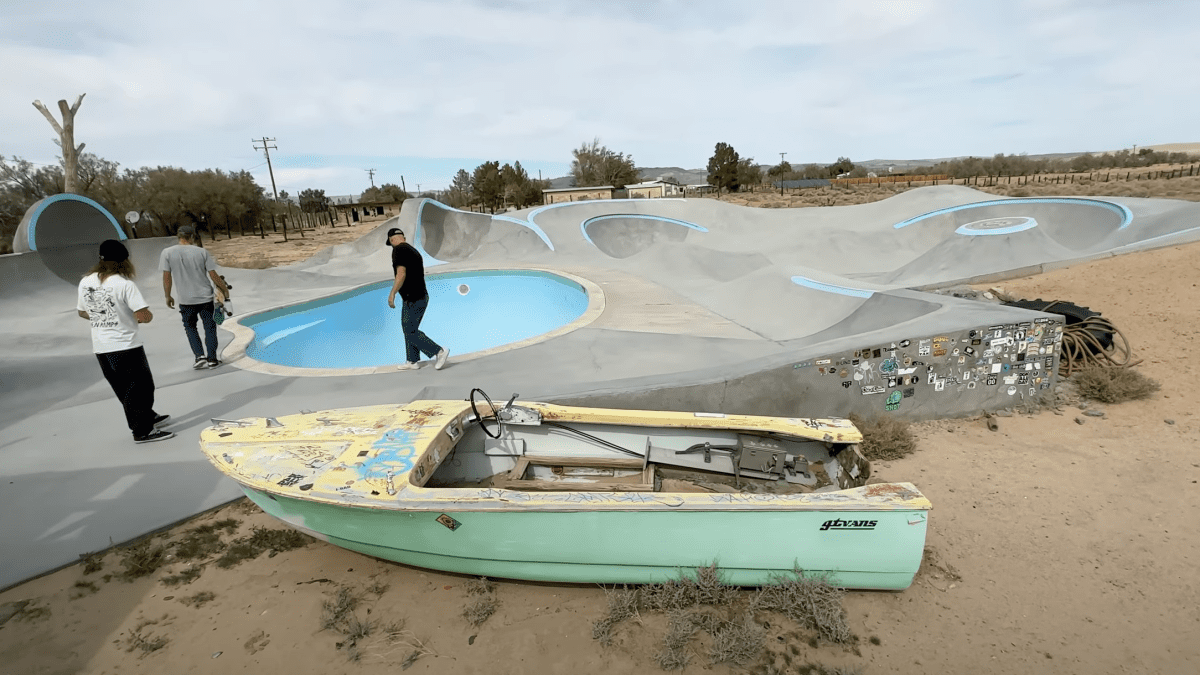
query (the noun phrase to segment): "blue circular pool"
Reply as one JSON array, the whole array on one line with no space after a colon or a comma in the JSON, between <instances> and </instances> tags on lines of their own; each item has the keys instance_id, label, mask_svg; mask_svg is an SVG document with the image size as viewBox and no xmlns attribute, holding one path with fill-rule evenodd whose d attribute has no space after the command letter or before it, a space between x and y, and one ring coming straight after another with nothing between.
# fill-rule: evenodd
<instances>
[{"instance_id":1,"label":"blue circular pool","mask_svg":"<svg viewBox=\"0 0 1200 675\"><path fill-rule=\"evenodd\" d=\"M579 283L558 275L534 271L487 271L430 274L425 278L431 301L420 329L455 356L487 350L542 335L573 322L583 315L589 304L588 293ZM306 368L352 368L397 364L406 360L399 297L393 310L386 303L391 284L390 279L310 302L248 316L239 323L253 330L256 335L246 348L246 355L256 360L279 365Z\"/></svg>"}]
</instances>

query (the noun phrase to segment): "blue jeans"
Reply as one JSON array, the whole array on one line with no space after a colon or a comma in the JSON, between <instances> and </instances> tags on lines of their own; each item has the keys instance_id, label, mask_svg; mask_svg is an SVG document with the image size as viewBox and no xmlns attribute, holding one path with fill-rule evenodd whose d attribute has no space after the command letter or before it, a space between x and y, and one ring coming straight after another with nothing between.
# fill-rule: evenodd
<instances>
[{"instance_id":1,"label":"blue jeans","mask_svg":"<svg viewBox=\"0 0 1200 675\"><path fill-rule=\"evenodd\" d=\"M204 356L204 347L207 347L207 361L217 361L217 348L218 344L214 314L214 303L211 301L206 303L196 304L183 304L179 305L185 332L194 356L199 359ZM196 324L199 317L204 329L204 344L202 347Z\"/></svg>"},{"instance_id":2,"label":"blue jeans","mask_svg":"<svg viewBox=\"0 0 1200 675\"><path fill-rule=\"evenodd\" d=\"M424 298L414 301L402 300L402 327L405 341L407 361L414 363L420 360L421 352L432 358L443 349L419 329L420 324L428 306L429 299L426 295Z\"/></svg>"}]
</instances>

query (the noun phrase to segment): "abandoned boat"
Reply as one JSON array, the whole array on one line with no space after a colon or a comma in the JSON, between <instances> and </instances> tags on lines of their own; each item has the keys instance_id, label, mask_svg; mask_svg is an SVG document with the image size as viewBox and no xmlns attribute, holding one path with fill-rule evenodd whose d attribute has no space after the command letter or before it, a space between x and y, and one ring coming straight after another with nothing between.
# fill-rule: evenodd
<instances>
[{"instance_id":1,"label":"abandoned boat","mask_svg":"<svg viewBox=\"0 0 1200 675\"><path fill-rule=\"evenodd\" d=\"M850 421L572 407L511 399L501 407L476 388L467 400L433 400L238 420L216 420L201 433L201 448L217 468L238 482L250 499L272 516L331 544L399 563L471 575L556 582L655 583L678 577L680 570L716 563L733 585L760 585L797 568L846 588L903 589L910 585L922 559L930 502L910 483L866 483L871 468L858 449L862 436Z\"/></svg>"}]
</instances>

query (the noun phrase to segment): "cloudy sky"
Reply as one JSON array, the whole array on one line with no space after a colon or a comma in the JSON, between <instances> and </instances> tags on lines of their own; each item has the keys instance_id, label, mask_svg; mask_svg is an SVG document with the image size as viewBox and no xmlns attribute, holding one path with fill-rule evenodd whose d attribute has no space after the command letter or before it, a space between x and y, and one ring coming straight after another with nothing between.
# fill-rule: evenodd
<instances>
[{"instance_id":1,"label":"cloudy sky","mask_svg":"<svg viewBox=\"0 0 1200 675\"><path fill-rule=\"evenodd\" d=\"M591 139L633 156L640 167L703 167L719 141L763 163L831 162L843 155L855 160L1088 151L1200 140L1194 74L1200 71L1200 3L1187 0L887 1L530 0L336 1L209 0L199 2L1 0L0 154L46 164L57 161L53 130L30 103L39 98L57 113L55 102L87 93L76 121L77 143L128 168L167 165L191 169L249 170L270 190L266 161L251 139L275 138L271 155L279 190L318 188L330 195L357 193L371 184L403 181L410 191L444 187L455 172L487 160L520 161L532 175L565 176L573 149Z\"/></svg>"}]
</instances>

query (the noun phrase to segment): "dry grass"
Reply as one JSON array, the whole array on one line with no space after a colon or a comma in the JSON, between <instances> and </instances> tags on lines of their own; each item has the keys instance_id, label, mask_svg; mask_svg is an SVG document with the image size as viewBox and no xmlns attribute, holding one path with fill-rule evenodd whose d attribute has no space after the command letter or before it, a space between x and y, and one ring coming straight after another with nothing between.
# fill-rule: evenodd
<instances>
[{"instance_id":1,"label":"dry grass","mask_svg":"<svg viewBox=\"0 0 1200 675\"><path fill-rule=\"evenodd\" d=\"M493 594L487 594L475 597L467 606L464 610L463 615L472 626L478 626L482 624L493 615L497 608L498 602Z\"/></svg>"},{"instance_id":2,"label":"dry grass","mask_svg":"<svg viewBox=\"0 0 1200 675\"><path fill-rule=\"evenodd\" d=\"M106 552L93 552L79 555L83 564L82 572L85 576L99 571L103 568L103 562Z\"/></svg>"},{"instance_id":3,"label":"dry grass","mask_svg":"<svg viewBox=\"0 0 1200 675\"><path fill-rule=\"evenodd\" d=\"M863 435L863 441L860 447L862 454L870 461L882 461L900 459L916 451L916 438L911 432L909 422L898 418L887 416L876 416L865 418L852 413L849 418Z\"/></svg>"},{"instance_id":4,"label":"dry grass","mask_svg":"<svg viewBox=\"0 0 1200 675\"><path fill-rule=\"evenodd\" d=\"M186 568L178 574L165 576L161 580L164 585L173 587L185 584L190 584L201 576L204 567L198 565L194 565Z\"/></svg>"},{"instance_id":5,"label":"dry grass","mask_svg":"<svg viewBox=\"0 0 1200 675\"><path fill-rule=\"evenodd\" d=\"M823 639L837 643L847 643L853 640L843 605L844 590L831 585L826 578L818 575L807 576L798 567L789 575L776 576L772 584L762 587L750 604L753 611L774 611L782 614L801 626L814 630Z\"/></svg>"},{"instance_id":6,"label":"dry grass","mask_svg":"<svg viewBox=\"0 0 1200 675\"><path fill-rule=\"evenodd\" d=\"M170 624L172 618L165 615L159 619L141 621L129 634L125 641L127 652L139 651L139 658L163 648L169 643L169 638L162 635L156 635L146 629L161 623L165 626Z\"/></svg>"},{"instance_id":7,"label":"dry grass","mask_svg":"<svg viewBox=\"0 0 1200 675\"><path fill-rule=\"evenodd\" d=\"M174 553L177 558L183 560L191 560L209 557L221 552L225 547L220 535L220 531L231 533L235 531L241 522L233 519L225 519L194 528L186 532L182 538L175 543Z\"/></svg>"},{"instance_id":8,"label":"dry grass","mask_svg":"<svg viewBox=\"0 0 1200 675\"><path fill-rule=\"evenodd\" d=\"M627 585L619 588L604 588L607 604L607 611L604 617L594 622L592 634L594 639L599 640L602 645L607 646L611 644L613 637L612 628L622 621L638 614L639 598L641 591L637 588L630 589Z\"/></svg>"},{"instance_id":9,"label":"dry grass","mask_svg":"<svg viewBox=\"0 0 1200 675\"><path fill-rule=\"evenodd\" d=\"M69 592L68 599L73 600L91 595L99 591L98 587L94 582L88 581L77 581L72 587Z\"/></svg>"},{"instance_id":10,"label":"dry grass","mask_svg":"<svg viewBox=\"0 0 1200 675\"><path fill-rule=\"evenodd\" d=\"M1091 366L1073 375L1072 380L1079 395L1085 398L1105 403L1117 403L1148 398L1161 389L1160 383L1131 368Z\"/></svg>"},{"instance_id":11,"label":"dry grass","mask_svg":"<svg viewBox=\"0 0 1200 675\"><path fill-rule=\"evenodd\" d=\"M215 599L215 594L207 591L203 591L190 596L186 596L179 599L181 603L187 606L198 608Z\"/></svg>"},{"instance_id":12,"label":"dry grass","mask_svg":"<svg viewBox=\"0 0 1200 675\"><path fill-rule=\"evenodd\" d=\"M155 543L153 537L149 537L121 549L121 563L123 570L118 576L127 581L153 574L166 562L166 549L163 545Z\"/></svg>"},{"instance_id":13,"label":"dry grass","mask_svg":"<svg viewBox=\"0 0 1200 675\"><path fill-rule=\"evenodd\" d=\"M270 551L269 557L274 557L277 553L303 547L312 541L312 537L291 529L272 529L255 527L249 536L240 538L229 544L227 551L215 562L219 567L226 569L246 560L255 558L263 552Z\"/></svg>"},{"instance_id":14,"label":"dry grass","mask_svg":"<svg viewBox=\"0 0 1200 675\"><path fill-rule=\"evenodd\" d=\"M658 664L663 670L680 670L686 667L692 657L693 653L690 644L699 627L690 614L682 610L674 610L669 615L669 624L667 633L663 640L663 649L656 653L655 657Z\"/></svg>"},{"instance_id":15,"label":"dry grass","mask_svg":"<svg viewBox=\"0 0 1200 675\"><path fill-rule=\"evenodd\" d=\"M718 622L717 625L706 628L713 638L709 653L711 664L731 662L741 665L747 665L762 653L766 632L764 628L756 622L752 614L748 612L738 619Z\"/></svg>"}]
</instances>

